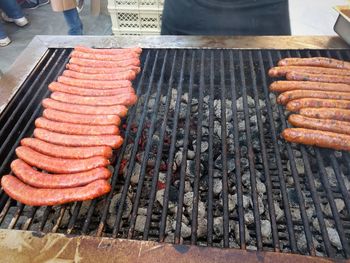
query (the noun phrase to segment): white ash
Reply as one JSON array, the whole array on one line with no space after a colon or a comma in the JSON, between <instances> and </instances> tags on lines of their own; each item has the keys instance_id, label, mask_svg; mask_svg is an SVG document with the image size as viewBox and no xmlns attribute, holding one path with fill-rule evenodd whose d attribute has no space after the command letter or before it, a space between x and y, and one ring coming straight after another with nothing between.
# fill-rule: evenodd
<instances>
[{"instance_id":1,"label":"white ash","mask_svg":"<svg viewBox=\"0 0 350 263\"><path fill-rule=\"evenodd\" d=\"M197 238L203 238L207 236L207 219L202 217L198 217L197 226Z\"/></svg>"},{"instance_id":2,"label":"white ash","mask_svg":"<svg viewBox=\"0 0 350 263\"><path fill-rule=\"evenodd\" d=\"M146 216L142 215L138 215L135 222L135 231L137 231L143 233L145 228L146 220Z\"/></svg>"},{"instance_id":3,"label":"white ash","mask_svg":"<svg viewBox=\"0 0 350 263\"><path fill-rule=\"evenodd\" d=\"M186 224L182 222L181 225L181 237L183 238L187 238L191 236L191 228L186 225ZM173 221L172 226L172 227L175 232L176 228L176 221Z\"/></svg>"},{"instance_id":4,"label":"white ash","mask_svg":"<svg viewBox=\"0 0 350 263\"><path fill-rule=\"evenodd\" d=\"M342 247L339 235L337 231L333 228L331 228L327 227L327 230L328 234L331 244L337 248L339 250L343 249L342 248Z\"/></svg>"},{"instance_id":5,"label":"white ash","mask_svg":"<svg viewBox=\"0 0 350 263\"><path fill-rule=\"evenodd\" d=\"M158 180L159 182L166 183L166 174L167 173L159 172L158 176Z\"/></svg>"},{"instance_id":6,"label":"white ash","mask_svg":"<svg viewBox=\"0 0 350 263\"><path fill-rule=\"evenodd\" d=\"M200 201L198 201L198 219L199 217L204 218L206 218L207 215L206 210L206 204L204 202ZM186 210L189 215L189 217L192 221L192 215L193 205L193 201L186 209Z\"/></svg>"},{"instance_id":7,"label":"white ash","mask_svg":"<svg viewBox=\"0 0 350 263\"><path fill-rule=\"evenodd\" d=\"M299 158L294 158L297 171L299 175L304 175L305 173L305 169L303 159ZM290 173L292 172L291 169L291 164L289 160L288 160L287 164L287 168Z\"/></svg>"},{"instance_id":8,"label":"white ash","mask_svg":"<svg viewBox=\"0 0 350 263\"><path fill-rule=\"evenodd\" d=\"M240 238L239 227L239 223L235 222L234 229L236 241L239 242ZM249 243L250 241L250 235L247 227L246 225L244 226L245 232L245 239L246 243Z\"/></svg>"},{"instance_id":9,"label":"white ash","mask_svg":"<svg viewBox=\"0 0 350 263\"><path fill-rule=\"evenodd\" d=\"M345 207L345 204L343 200L341 199L334 199L335 204L337 209L339 213L343 211Z\"/></svg>"},{"instance_id":10,"label":"white ash","mask_svg":"<svg viewBox=\"0 0 350 263\"><path fill-rule=\"evenodd\" d=\"M229 194L228 197L228 207L230 212L232 212L235 208L237 204L237 195L233 196Z\"/></svg>"},{"instance_id":11,"label":"white ash","mask_svg":"<svg viewBox=\"0 0 350 263\"><path fill-rule=\"evenodd\" d=\"M252 211L248 211L248 212L244 214L244 220L246 224L246 225L250 225L254 223L254 216Z\"/></svg>"},{"instance_id":12,"label":"white ash","mask_svg":"<svg viewBox=\"0 0 350 263\"><path fill-rule=\"evenodd\" d=\"M282 210L277 202L274 202L274 207L276 216L276 220L277 222L281 220L284 216L284 211Z\"/></svg>"},{"instance_id":13,"label":"white ash","mask_svg":"<svg viewBox=\"0 0 350 263\"><path fill-rule=\"evenodd\" d=\"M193 160L195 157L195 152L191 150L188 150L187 153L187 159Z\"/></svg>"},{"instance_id":14,"label":"white ash","mask_svg":"<svg viewBox=\"0 0 350 263\"><path fill-rule=\"evenodd\" d=\"M326 175L328 179L331 186L332 187L337 187L337 179L334 171L332 167L325 167ZM325 179L327 180L326 177Z\"/></svg>"},{"instance_id":15,"label":"white ash","mask_svg":"<svg viewBox=\"0 0 350 263\"><path fill-rule=\"evenodd\" d=\"M237 107L237 111L243 111L244 107L243 101L243 97L241 97L236 100ZM247 95L247 101L248 107L252 108L255 107L255 102L253 98L251 96Z\"/></svg>"},{"instance_id":16,"label":"white ash","mask_svg":"<svg viewBox=\"0 0 350 263\"><path fill-rule=\"evenodd\" d=\"M297 208L291 207L290 209L293 221L299 221L301 220L301 216L299 208Z\"/></svg>"},{"instance_id":17,"label":"white ash","mask_svg":"<svg viewBox=\"0 0 350 263\"><path fill-rule=\"evenodd\" d=\"M219 236L223 236L223 218L221 217L215 217L213 221L213 230L216 236L221 237Z\"/></svg>"},{"instance_id":18,"label":"white ash","mask_svg":"<svg viewBox=\"0 0 350 263\"><path fill-rule=\"evenodd\" d=\"M272 232L271 228L271 224L269 220L261 220L261 231L262 237L265 239L269 239L267 240L271 239L271 230Z\"/></svg>"},{"instance_id":19,"label":"white ash","mask_svg":"<svg viewBox=\"0 0 350 263\"><path fill-rule=\"evenodd\" d=\"M260 215L264 213L265 211L265 209L263 201L261 197L259 195L258 197L258 205L259 213Z\"/></svg>"},{"instance_id":20,"label":"white ash","mask_svg":"<svg viewBox=\"0 0 350 263\"><path fill-rule=\"evenodd\" d=\"M192 192L193 190L190 182L189 181L185 181L184 191L187 192Z\"/></svg>"},{"instance_id":21,"label":"white ash","mask_svg":"<svg viewBox=\"0 0 350 263\"><path fill-rule=\"evenodd\" d=\"M133 184L137 184L139 180L141 171L141 165L137 162L136 161L131 175L130 183L131 182Z\"/></svg>"},{"instance_id":22,"label":"white ash","mask_svg":"<svg viewBox=\"0 0 350 263\"><path fill-rule=\"evenodd\" d=\"M222 191L223 186L222 181L223 180L218 179L214 179L213 182L213 192L215 196L216 194L216 196L220 194Z\"/></svg>"},{"instance_id":23,"label":"white ash","mask_svg":"<svg viewBox=\"0 0 350 263\"><path fill-rule=\"evenodd\" d=\"M137 214L140 215L147 215L147 208L144 208L140 207L139 209L138 207L138 211Z\"/></svg>"},{"instance_id":24,"label":"white ash","mask_svg":"<svg viewBox=\"0 0 350 263\"><path fill-rule=\"evenodd\" d=\"M194 193L192 192L188 192L184 194L184 197L183 202L185 206L190 206L193 202L193 197Z\"/></svg>"},{"instance_id":25,"label":"white ash","mask_svg":"<svg viewBox=\"0 0 350 263\"><path fill-rule=\"evenodd\" d=\"M209 143L207 141L203 140L201 142L201 146L200 150L201 148L200 152L203 153L207 151L209 147ZM195 139L193 142L193 146L194 152L196 152L197 142Z\"/></svg>"}]
</instances>

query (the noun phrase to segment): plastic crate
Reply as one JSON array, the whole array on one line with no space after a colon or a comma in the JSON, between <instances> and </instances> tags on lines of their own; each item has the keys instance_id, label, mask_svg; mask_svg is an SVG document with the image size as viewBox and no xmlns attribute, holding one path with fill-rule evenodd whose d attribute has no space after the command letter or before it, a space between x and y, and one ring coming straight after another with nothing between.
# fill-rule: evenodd
<instances>
[{"instance_id":1,"label":"plastic crate","mask_svg":"<svg viewBox=\"0 0 350 263\"><path fill-rule=\"evenodd\" d=\"M115 10L119 9L120 10L136 10L134 9L141 10L163 10L163 8L164 0L108 0L108 9Z\"/></svg>"},{"instance_id":2,"label":"plastic crate","mask_svg":"<svg viewBox=\"0 0 350 263\"><path fill-rule=\"evenodd\" d=\"M114 10L110 9L109 12L111 17L112 23L112 28L113 34L118 35L156 35L160 33L161 27L162 10L144 10L140 9L136 10Z\"/></svg>"}]
</instances>

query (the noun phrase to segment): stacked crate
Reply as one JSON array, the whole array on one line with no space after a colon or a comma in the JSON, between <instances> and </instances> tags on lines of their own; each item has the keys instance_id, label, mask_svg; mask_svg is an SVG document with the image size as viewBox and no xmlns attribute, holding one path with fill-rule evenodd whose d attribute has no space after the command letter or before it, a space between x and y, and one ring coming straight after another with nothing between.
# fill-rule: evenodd
<instances>
[{"instance_id":1,"label":"stacked crate","mask_svg":"<svg viewBox=\"0 0 350 263\"><path fill-rule=\"evenodd\" d=\"M164 0L108 0L108 9L111 17L112 23L112 28L113 34L118 35L156 35L160 33L161 25L161 19L163 8L163 4Z\"/></svg>"}]
</instances>

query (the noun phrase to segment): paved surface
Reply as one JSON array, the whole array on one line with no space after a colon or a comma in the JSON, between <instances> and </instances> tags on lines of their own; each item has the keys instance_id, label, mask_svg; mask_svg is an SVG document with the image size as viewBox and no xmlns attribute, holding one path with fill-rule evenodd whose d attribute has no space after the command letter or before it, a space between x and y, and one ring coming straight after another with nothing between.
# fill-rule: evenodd
<instances>
[{"instance_id":1,"label":"paved surface","mask_svg":"<svg viewBox=\"0 0 350 263\"><path fill-rule=\"evenodd\" d=\"M28 44L35 35L64 35L68 31L62 14L53 12L49 4L34 10L25 10L25 14L32 23L24 28L19 28L12 24L6 24L5 29L13 41L8 47L0 48L0 70L5 72L13 62L18 55ZM333 26L337 17L337 13L331 8L335 5L344 5L348 3L347 0L329 0L325 1L315 0L290 0L290 15L293 35L334 35ZM90 35L111 35L111 21L107 9L107 0L101 0L102 5L100 16L94 17L90 15L90 10L89 1L84 1L87 3L80 15L84 25L85 34Z\"/></svg>"}]
</instances>

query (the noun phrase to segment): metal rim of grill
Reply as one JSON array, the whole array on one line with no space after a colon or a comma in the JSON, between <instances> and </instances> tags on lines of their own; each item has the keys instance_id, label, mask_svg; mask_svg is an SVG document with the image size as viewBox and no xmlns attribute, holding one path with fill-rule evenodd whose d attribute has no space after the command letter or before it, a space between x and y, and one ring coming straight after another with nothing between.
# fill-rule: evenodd
<instances>
[{"instance_id":1,"label":"metal rim of grill","mask_svg":"<svg viewBox=\"0 0 350 263\"><path fill-rule=\"evenodd\" d=\"M131 109L125 122L124 144L116 153L111 193L102 198L88 202L79 202L65 206L38 208L17 204L1 191L0 202L1 207L0 222L2 228L30 230L36 225L38 231L104 236L165 242L169 212L169 203L175 203L179 207L184 207L187 157L189 151L195 151L194 162L195 175L191 184L193 191L193 207L191 216L179 208L173 216L174 226L172 243L247 249L254 247L258 250L295 253L334 258L350 258L350 196L349 192L350 170L350 153L333 151L285 143L278 134L289 125L286 120L284 109L273 102L274 98L268 91L268 85L272 80L266 76L267 69L275 65L279 58L294 56L303 57L324 56L350 60L350 52L345 50L250 50L144 49L142 56L142 70L134 84L139 100L138 104ZM31 136L34 126L34 121L41 113L40 101L49 95L48 86L63 70L72 49L58 49L49 50L0 116L0 174L8 174L10 162L14 159L14 151L23 137ZM107 222L111 217L109 209L112 198L120 192L119 204L123 204L131 195L132 206L126 219L124 205L117 205L112 228ZM206 206L207 232L205 237L198 238L198 204L204 200ZM218 197L213 194L215 162L219 151L221 155L221 171L222 191ZM159 173L165 161L167 165L163 204L157 203ZM181 165L176 172L178 184L174 185L173 165L179 139L183 141ZM251 199L250 211L254 214L254 223L246 227L243 200L248 194ZM140 206L147 209L144 232L134 230ZM140 140L144 143L142 150L140 174L137 185L130 182L140 151ZM181 230L183 214L190 219L191 235L183 239ZM341 246L337 249L327 230L329 224L337 231ZM262 220L268 220L271 225L271 234L269 239L264 238L261 231ZM188 101L196 100L198 109L196 115L191 111L192 103L187 103L185 113L181 105L185 92ZM235 102L241 97L243 109L237 110L237 103L231 103L232 116L228 120L226 102ZM216 217L222 218L222 236L216 235L213 222ZM125 165L124 155L130 144L132 148L124 175L118 174L121 167ZM221 130L220 146L214 138L214 122L219 122ZM153 176L149 176L148 159L153 153L156 157L153 168ZM229 197L234 193L237 197L235 211L229 211ZM200 145L204 139L208 144L208 151L203 162ZM262 195L257 192L257 178L265 184L266 192ZM249 173L250 189L243 185L242 178L243 173ZM283 219L276 220L275 202L283 211ZM202 176L207 176L207 190L199 190ZM315 229L308 214L311 206L313 212L311 218L318 221L319 230ZM341 199L344 204L343 210L339 212L335 199ZM209 135L202 134L204 118L208 125ZM259 197L265 206L264 213L259 214ZM239 127L239 111L243 116L245 127ZM298 171L297 159L302 160L303 174ZM256 116L256 127L253 131L251 122L251 116ZM300 236L306 239L306 247L301 247L299 242ZM221 116L217 118L215 111L219 100ZM228 166L233 159L235 170L228 173ZM175 202L170 195L175 186L177 194ZM256 150L253 138L260 143L260 151ZM232 227L231 222L238 224L238 234ZM190 147L195 137L197 146L195 150ZM330 214L325 214L323 206L329 206ZM249 106L248 96L254 100L254 106ZM241 162L242 158L248 159L248 167ZM250 235L250 242L246 240L247 229ZM300 213L298 221L294 217L294 213ZM179 134L180 129L184 129L184 134ZM204 171L199 172L204 162ZM160 140L155 140L155 133ZM172 100L176 105L171 107ZM227 131L228 123L232 124Z\"/></svg>"}]
</instances>

